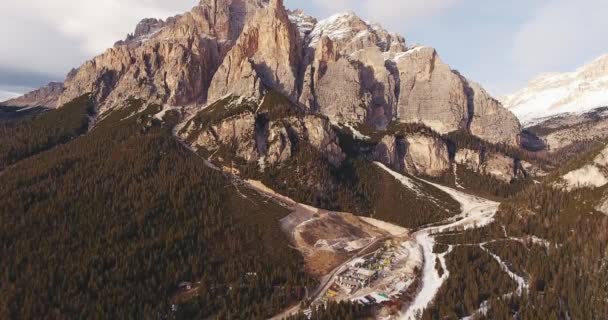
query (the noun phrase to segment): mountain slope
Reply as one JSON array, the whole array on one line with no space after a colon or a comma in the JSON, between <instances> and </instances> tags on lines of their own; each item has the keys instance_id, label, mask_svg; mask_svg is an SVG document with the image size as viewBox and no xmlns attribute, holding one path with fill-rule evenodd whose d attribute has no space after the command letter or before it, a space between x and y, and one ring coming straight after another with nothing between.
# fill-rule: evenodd
<instances>
[{"instance_id":1,"label":"mountain slope","mask_svg":"<svg viewBox=\"0 0 608 320\"><path fill-rule=\"evenodd\" d=\"M502 99L505 107L515 113L522 123L527 126L536 124L547 118L565 113L583 113L599 107L608 107L608 55L599 58L589 64L578 69L574 72L561 74L555 73L542 75L531 81L527 87Z\"/></svg>"},{"instance_id":2,"label":"mountain slope","mask_svg":"<svg viewBox=\"0 0 608 320\"><path fill-rule=\"evenodd\" d=\"M276 222L288 214L285 209L262 198L255 192L235 186L231 179L214 170L174 139L170 131L177 115L169 112L162 121L154 118L161 108L157 106L142 107L140 102L132 101L131 105L103 120L89 133L68 143L20 162L0 175L0 254L11 259L2 259L0 319L65 318L164 318L171 313L171 304L180 305L177 318L230 318L249 319L268 318L302 297L306 287L314 285L314 280L305 274L301 256L287 246L276 244L288 242ZM193 282L198 295L183 302L178 285L183 281Z\"/></svg>"}]
</instances>

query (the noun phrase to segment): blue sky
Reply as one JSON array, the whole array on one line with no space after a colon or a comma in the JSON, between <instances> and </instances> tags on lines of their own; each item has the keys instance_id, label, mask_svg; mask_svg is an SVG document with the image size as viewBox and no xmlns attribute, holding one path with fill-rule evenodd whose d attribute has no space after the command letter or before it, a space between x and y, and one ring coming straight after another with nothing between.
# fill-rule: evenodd
<instances>
[{"instance_id":1,"label":"blue sky","mask_svg":"<svg viewBox=\"0 0 608 320\"><path fill-rule=\"evenodd\" d=\"M284 0L288 8L301 8L320 19L345 10L354 11L365 19L382 23L390 30L402 34L409 44L418 43L435 47L444 61L468 77L479 82L496 96L509 93L526 85L529 80L540 73L570 71L608 52L608 0L602 0L317 0ZM69 69L102 52L134 29L135 24L144 17L165 17L186 11L198 0L21 0L17 1L0 1L0 39L4 39L0 51L0 96L40 86L51 80L62 80Z\"/></svg>"}]
</instances>

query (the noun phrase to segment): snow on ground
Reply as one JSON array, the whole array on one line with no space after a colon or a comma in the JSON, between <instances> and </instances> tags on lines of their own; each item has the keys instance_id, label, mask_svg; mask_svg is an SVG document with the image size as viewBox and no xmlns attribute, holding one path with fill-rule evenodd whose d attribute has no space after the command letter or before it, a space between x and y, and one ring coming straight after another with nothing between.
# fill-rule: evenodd
<instances>
[{"instance_id":1,"label":"snow on ground","mask_svg":"<svg viewBox=\"0 0 608 320\"><path fill-rule=\"evenodd\" d=\"M172 110L172 108L170 106L166 105L164 105L161 111L157 113L153 116L154 119L161 120L161 122L168 111Z\"/></svg>"},{"instance_id":2,"label":"snow on ground","mask_svg":"<svg viewBox=\"0 0 608 320\"><path fill-rule=\"evenodd\" d=\"M444 192L450 196L461 205L461 214L448 220L445 225L429 227L420 231L415 234L415 239L422 250L424 258L424 266L422 270L422 286L412 304L406 309L404 314L399 318L405 320L415 320L417 314L422 312L431 304L440 288L449 276L449 272L445 257L453 251L454 246L449 246L449 250L441 254L437 254L433 253L433 249L435 240L432 234L445 232L455 228L461 228L465 229L476 228L488 225L492 222L500 204L489 200L470 195L454 189L429 182L424 180L419 180ZM421 193L418 187L413 180L389 169L380 163L375 163L381 168L388 172L394 177L400 181L407 187ZM445 273L440 277L436 267L437 259Z\"/></svg>"},{"instance_id":3,"label":"snow on ground","mask_svg":"<svg viewBox=\"0 0 608 320\"><path fill-rule=\"evenodd\" d=\"M488 225L494 221L494 216L496 213L500 204L489 200L470 195L454 189L422 180L422 181L439 189L447 194L460 203L462 214L459 215L450 219L451 223L444 225L435 227L431 227L426 230L432 233L440 233L448 231L452 229L462 229L466 230L474 228L479 228Z\"/></svg>"},{"instance_id":4,"label":"snow on ground","mask_svg":"<svg viewBox=\"0 0 608 320\"><path fill-rule=\"evenodd\" d=\"M405 228L379 220L367 217L361 217L359 218L371 225L388 232L393 236L401 236L409 234L409 230Z\"/></svg>"},{"instance_id":5,"label":"snow on ground","mask_svg":"<svg viewBox=\"0 0 608 320\"><path fill-rule=\"evenodd\" d=\"M517 283L518 287L515 293L519 296L522 295L523 292L528 290L528 285L525 279L511 271L504 261L498 256L493 253L482 245L478 246L491 256L498 262L502 270L507 273L509 277Z\"/></svg>"},{"instance_id":6,"label":"snow on ground","mask_svg":"<svg viewBox=\"0 0 608 320\"><path fill-rule=\"evenodd\" d=\"M574 72L544 74L531 81L527 87L503 99L503 104L515 114L525 126L530 126L536 124L556 115L567 113L582 113L600 107L608 106L608 55L601 57L589 64L580 68Z\"/></svg>"},{"instance_id":7,"label":"snow on ground","mask_svg":"<svg viewBox=\"0 0 608 320\"><path fill-rule=\"evenodd\" d=\"M359 131L355 129L352 125L348 124L345 124L343 125L352 131L354 138L358 139L359 140L368 140L372 139L370 137L363 134Z\"/></svg>"},{"instance_id":8,"label":"snow on ground","mask_svg":"<svg viewBox=\"0 0 608 320\"><path fill-rule=\"evenodd\" d=\"M588 165L584 167L573 171L568 173L562 177L566 184L566 187L570 190L578 188L587 187L601 187L608 184L608 178L604 174L601 169L594 165Z\"/></svg>"},{"instance_id":9,"label":"snow on ground","mask_svg":"<svg viewBox=\"0 0 608 320\"><path fill-rule=\"evenodd\" d=\"M421 191L419 187L412 179L398 173L390 169L383 164L379 162L375 162L376 165L390 174L396 179L401 182L404 186L413 191L419 196L425 196L423 192Z\"/></svg>"},{"instance_id":10,"label":"snow on ground","mask_svg":"<svg viewBox=\"0 0 608 320\"><path fill-rule=\"evenodd\" d=\"M451 246L447 252L440 254L433 253L433 248L436 241L427 231L417 233L415 237L416 240L421 247L424 257L424 266L422 272L422 282L423 286L412 303L408 308L406 312L400 319L407 320L417 320L416 315L423 312L431 303L444 282L448 279L449 275L445 258L452 250ZM441 277L436 268L436 262L438 258L444 273Z\"/></svg>"},{"instance_id":11,"label":"snow on ground","mask_svg":"<svg viewBox=\"0 0 608 320\"><path fill-rule=\"evenodd\" d=\"M464 190L465 188L459 183L459 179L457 173L457 166L455 163L453 167L453 172L455 179L455 184L457 188L462 189Z\"/></svg>"}]
</instances>

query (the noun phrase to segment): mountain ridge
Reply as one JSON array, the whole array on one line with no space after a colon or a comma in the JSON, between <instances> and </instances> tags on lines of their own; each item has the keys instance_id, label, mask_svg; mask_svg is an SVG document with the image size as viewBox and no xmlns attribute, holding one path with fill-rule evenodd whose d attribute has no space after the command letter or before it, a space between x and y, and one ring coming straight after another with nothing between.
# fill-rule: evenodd
<instances>
[{"instance_id":1,"label":"mountain ridge","mask_svg":"<svg viewBox=\"0 0 608 320\"><path fill-rule=\"evenodd\" d=\"M580 67L576 71L563 73L544 73L531 80L527 86L512 94L502 98L503 104L517 115L521 122L528 126L536 124L555 116L568 113L579 114L590 111L596 108L608 106L608 68L608 54L601 56L589 63Z\"/></svg>"},{"instance_id":2,"label":"mountain ridge","mask_svg":"<svg viewBox=\"0 0 608 320\"><path fill-rule=\"evenodd\" d=\"M441 133L464 130L491 142L517 145L520 127L516 118L479 86L467 80L441 61L433 48L408 48L403 37L389 32L377 24L368 23L351 13L341 14L319 21L298 11L286 11L282 1L240 1L234 0L212 1L203 0L189 12L165 20L143 19L132 34L104 53L85 63L67 77L56 103L46 103L51 107L58 107L85 93L91 93L101 112L106 112L132 97L173 106L203 108L229 93L261 98L268 89L278 90L302 107L327 115L337 122L369 125L382 129L393 121L422 123ZM280 29L266 29L271 25ZM273 41L272 33L279 37Z\"/></svg>"}]
</instances>

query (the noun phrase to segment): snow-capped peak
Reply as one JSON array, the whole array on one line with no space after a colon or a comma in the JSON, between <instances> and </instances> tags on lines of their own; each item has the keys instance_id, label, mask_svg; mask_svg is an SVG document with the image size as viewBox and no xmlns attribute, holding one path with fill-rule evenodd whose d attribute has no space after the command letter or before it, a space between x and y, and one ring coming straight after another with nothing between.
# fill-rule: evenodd
<instances>
[{"instance_id":1,"label":"snow-capped peak","mask_svg":"<svg viewBox=\"0 0 608 320\"><path fill-rule=\"evenodd\" d=\"M307 43L309 47L316 47L321 38L326 36L333 41L341 42L343 47L349 47L348 44L352 44L351 49L359 49L365 46L361 44L375 45L383 51L393 51L398 52L405 51L405 39L397 34L389 32L378 23L368 22L363 20L352 11L349 11L336 14L318 22L307 38Z\"/></svg>"},{"instance_id":2,"label":"snow-capped peak","mask_svg":"<svg viewBox=\"0 0 608 320\"><path fill-rule=\"evenodd\" d=\"M317 24L310 34L309 39L309 46L314 47L323 36L326 36L333 40L338 40L350 37L359 32L364 32L369 29L368 25L351 11L348 12L338 13L318 22Z\"/></svg>"},{"instance_id":3,"label":"snow-capped peak","mask_svg":"<svg viewBox=\"0 0 608 320\"><path fill-rule=\"evenodd\" d=\"M573 72L567 73L546 73L539 76L530 82L527 87L511 95L505 97L501 102L517 116L524 125L530 126L554 116L566 113L583 113L601 107L608 106L608 55L604 55Z\"/></svg>"}]
</instances>

